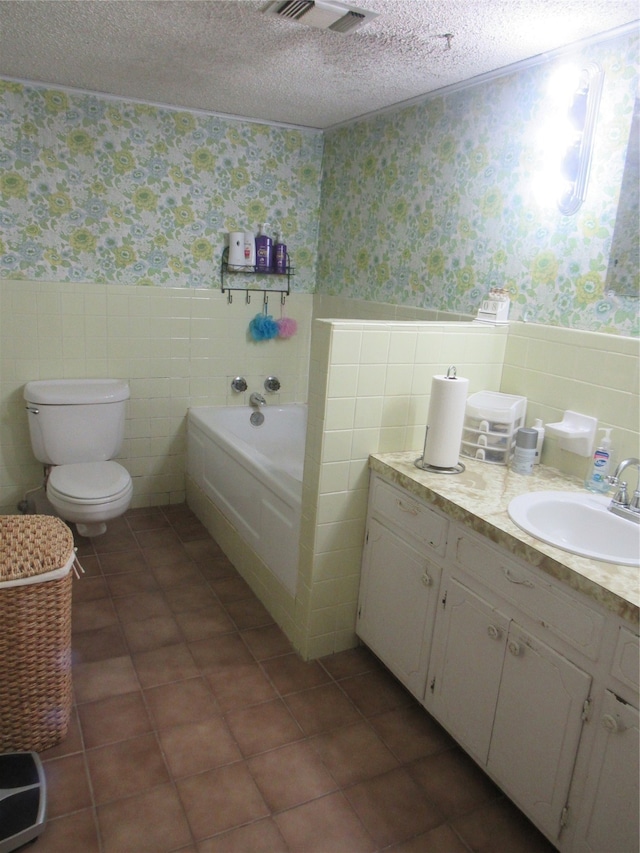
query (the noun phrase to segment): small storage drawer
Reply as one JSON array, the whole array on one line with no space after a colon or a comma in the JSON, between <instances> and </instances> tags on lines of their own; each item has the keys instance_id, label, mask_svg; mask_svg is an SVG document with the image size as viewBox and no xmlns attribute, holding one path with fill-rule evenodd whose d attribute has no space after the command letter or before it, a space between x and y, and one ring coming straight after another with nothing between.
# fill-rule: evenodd
<instances>
[{"instance_id":1,"label":"small storage drawer","mask_svg":"<svg viewBox=\"0 0 640 853\"><path fill-rule=\"evenodd\" d=\"M505 551L487 544L485 540L467 532L465 528L458 527L455 532L454 555L455 562L470 575L510 602L551 632L594 661L598 658L604 627L603 615L577 600L575 594L569 594L541 572L533 572Z\"/></svg>"},{"instance_id":2,"label":"small storage drawer","mask_svg":"<svg viewBox=\"0 0 640 853\"><path fill-rule=\"evenodd\" d=\"M611 674L623 684L635 691L640 687L640 638L627 628L620 627L612 666Z\"/></svg>"},{"instance_id":3,"label":"small storage drawer","mask_svg":"<svg viewBox=\"0 0 640 853\"><path fill-rule=\"evenodd\" d=\"M449 523L446 518L427 506L421 501L406 492L387 483L376 476L373 485L372 511L379 517L384 517L396 527L400 528L416 539L430 547L437 555L444 556L446 549Z\"/></svg>"},{"instance_id":4,"label":"small storage drawer","mask_svg":"<svg viewBox=\"0 0 640 853\"><path fill-rule=\"evenodd\" d=\"M519 427L523 426L526 414L527 398L495 392L482 391L470 395L467 400L461 446L461 455L495 464L507 465L515 445L515 435Z\"/></svg>"}]
</instances>

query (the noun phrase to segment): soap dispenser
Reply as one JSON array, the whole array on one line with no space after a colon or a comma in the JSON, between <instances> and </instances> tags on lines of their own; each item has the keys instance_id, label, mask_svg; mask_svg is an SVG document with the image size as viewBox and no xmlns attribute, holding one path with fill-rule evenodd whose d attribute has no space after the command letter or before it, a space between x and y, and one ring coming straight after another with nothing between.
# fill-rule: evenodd
<instances>
[{"instance_id":1,"label":"soap dispenser","mask_svg":"<svg viewBox=\"0 0 640 853\"><path fill-rule=\"evenodd\" d=\"M596 493L608 493L610 486L608 479L612 461L611 428L603 428L604 435L594 452L591 462L589 473L585 482L585 487L590 491Z\"/></svg>"},{"instance_id":2,"label":"soap dispenser","mask_svg":"<svg viewBox=\"0 0 640 853\"><path fill-rule=\"evenodd\" d=\"M258 235L255 240L256 246L256 268L258 272L272 272L272 238L266 235L265 231L268 227L268 223L260 226Z\"/></svg>"}]
</instances>

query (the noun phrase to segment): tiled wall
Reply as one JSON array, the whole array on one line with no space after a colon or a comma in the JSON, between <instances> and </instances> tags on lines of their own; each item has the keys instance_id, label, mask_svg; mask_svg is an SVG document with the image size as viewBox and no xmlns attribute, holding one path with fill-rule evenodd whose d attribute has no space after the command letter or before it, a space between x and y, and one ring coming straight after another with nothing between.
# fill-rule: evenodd
<instances>
[{"instance_id":1,"label":"tiled wall","mask_svg":"<svg viewBox=\"0 0 640 853\"><path fill-rule=\"evenodd\" d=\"M493 390L528 396L527 424L539 416L545 423L559 421L567 408L597 417L601 426L612 426L617 458L640 455L639 412L639 341L630 338L520 323L497 329L457 324L337 321L320 320L313 323L309 394L309 427L303 503L303 530L295 641L302 653L312 658L355 645L354 630L368 487L367 456L375 452L415 450L418 458L423 447L431 377L453 363L470 379L470 391ZM573 476L584 477L590 460L560 449L556 439L548 437L543 450L543 462ZM331 307L337 310L341 304L337 297Z\"/></svg>"},{"instance_id":2,"label":"tiled wall","mask_svg":"<svg viewBox=\"0 0 640 853\"><path fill-rule=\"evenodd\" d=\"M415 449L418 457L423 446L433 375L445 373L448 366L455 363L459 374L470 379L470 391L499 389L507 337L507 329L451 323L398 323L316 320L313 325L309 386L309 420L303 494L301 566L296 607L296 634L293 640L304 656L314 657L354 646L354 630L368 489L368 459L369 453Z\"/></svg>"},{"instance_id":3,"label":"tiled wall","mask_svg":"<svg viewBox=\"0 0 640 853\"><path fill-rule=\"evenodd\" d=\"M564 410L572 410L598 418L599 427L611 427L615 456L618 460L632 456L640 458L640 409L639 390L640 341L632 338L538 325L516 323L510 325L501 389L506 393L524 394L528 399L528 419L541 418L545 423L561 421ZM542 455L543 463L583 478L588 468L590 460L560 449L557 439L547 435Z\"/></svg>"},{"instance_id":4,"label":"tiled wall","mask_svg":"<svg viewBox=\"0 0 640 853\"><path fill-rule=\"evenodd\" d=\"M131 387L124 446L120 457L133 477L135 507L184 501L185 418L188 406L247 403L250 391L262 391L265 377L277 374L283 387L273 400L288 402L306 400L312 296L292 293L285 306L286 314L298 321L298 332L293 338L256 342L248 338L248 321L261 309L261 303L247 305L242 295L236 295L230 305L220 291L23 281L3 281L0 290L0 513L12 513L27 489L39 487L43 474L31 451L22 395L24 384L31 379L111 376L128 379ZM250 387L244 396L230 390L230 379L239 374L246 377ZM279 299L268 309L279 317Z\"/></svg>"},{"instance_id":5,"label":"tiled wall","mask_svg":"<svg viewBox=\"0 0 640 853\"><path fill-rule=\"evenodd\" d=\"M442 310L399 304L316 293L314 297L313 310L314 319L329 318L389 321L437 321L444 322L459 321L463 322L472 320L475 315L458 313Z\"/></svg>"}]
</instances>

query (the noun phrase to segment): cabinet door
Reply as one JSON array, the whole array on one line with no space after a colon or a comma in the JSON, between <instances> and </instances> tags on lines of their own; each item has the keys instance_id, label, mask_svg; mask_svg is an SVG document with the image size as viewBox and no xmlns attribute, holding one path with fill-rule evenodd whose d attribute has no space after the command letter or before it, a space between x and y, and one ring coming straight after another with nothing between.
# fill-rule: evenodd
<instances>
[{"instance_id":1,"label":"cabinet door","mask_svg":"<svg viewBox=\"0 0 640 853\"><path fill-rule=\"evenodd\" d=\"M580 848L595 853L637 853L640 834L639 803L639 759L640 749L639 726L640 716L637 709L621 700L611 692L606 690L602 716L597 722L600 726L590 766L590 781L594 790L587 798L586 831L586 840Z\"/></svg>"},{"instance_id":2,"label":"cabinet door","mask_svg":"<svg viewBox=\"0 0 640 853\"><path fill-rule=\"evenodd\" d=\"M369 524L368 539L364 555L356 630L360 637L416 697L423 699L441 570L388 528L372 517Z\"/></svg>"},{"instance_id":3,"label":"cabinet door","mask_svg":"<svg viewBox=\"0 0 640 853\"><path fill-rule=\"evenodd\" d=\"M482 764L486 764L499 687L509 620L453 577L441 597L441 610L438 615L438 640L437 659L429 677L426 706L462 745Z\"/></svg>"},{"instance_id":4,"label":"cabinet door","mask_svg":"<svg viewBox=\"0 0 640 853\"><path fill-rule=\"evenodd\" d=\"M582 728L585 703L589 695L591 677L512 621L510 625L487 767L508 793L523 807L538 826L555 838L560 834L562 813L566 803Z\"/></svg>"}]
</instances>

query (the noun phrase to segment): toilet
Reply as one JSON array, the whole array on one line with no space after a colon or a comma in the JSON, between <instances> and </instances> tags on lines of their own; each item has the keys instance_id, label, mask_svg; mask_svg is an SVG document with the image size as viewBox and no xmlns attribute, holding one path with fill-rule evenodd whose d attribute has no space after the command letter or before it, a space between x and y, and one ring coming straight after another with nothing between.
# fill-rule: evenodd
<instances>
[{"instance_id":1,"label":"toilet","mask_svg":"<svg viewBox=\"0 0 640 853\"><path fill-rule=\"evenodd\" d=\"M59 379L29 381L24 390L31 443L36 458L50 468L46 482L46 496L54 509L63 520L75 523L80 534L89 538L106 532L106 522L122 515L130 506L133 488L130 474L124 467L111 459L119 452L123 442L126 403L130 395L128 382L116 379Z\"/></svg>"}]
</instances>

